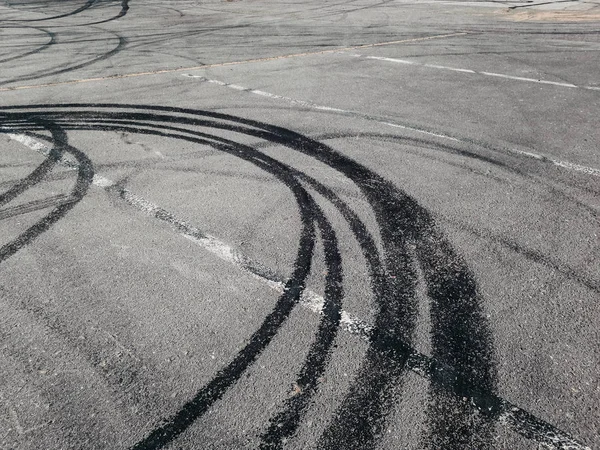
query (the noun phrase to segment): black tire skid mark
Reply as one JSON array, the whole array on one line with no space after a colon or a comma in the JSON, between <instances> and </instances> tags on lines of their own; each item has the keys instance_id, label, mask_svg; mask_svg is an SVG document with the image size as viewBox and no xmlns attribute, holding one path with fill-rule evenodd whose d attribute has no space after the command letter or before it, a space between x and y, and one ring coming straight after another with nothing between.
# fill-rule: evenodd
<instances>
[{"instance_id":1,"label":"black tire skid mark","mask_svg":"<svg viewBox=\"0 0 600 450\"><path fill-rule=\"evenodd\" d=\"M439 217L443 221L447 221L461 229L480 238L485 239L507 248L532 262L543 265L557 271L562 275L577 282L596 293L600 293L600 286L597 281L586 276L567 264L552 258L534 249L528 248L504 236L498 235L486 230L479 230L466 224L453 221L446 217ZM470 158L484 161L526 178L531 178L525 172L489 158L482 158L475 153L455 149L455 148L430 141L406 137L405 140L429 150L438 150ZM311 138L319 141L357 137L382 140L386 142L399 143L398 135L385 135L377 133L349 133L343 134L337 133L335 134L322 134ZM331 190L327 196L323 190L325 187L299 171L296 175L308 182L318 192L326 196L331 203L335 194ZM596 211L570 197L565 197L595 216L598 215ZM58 180L69 175L48 175L46 179ZM350 223L358 217L352 219L345 211L344 218ZM264 148L268 146L261 143L254 145L254 148ZM156 161L148 161L143 166L154 166ZM38 139L46 139L43 135L29 134ZM136 160L130 163L139 168L140 162ZM232 173L227 176L240 177L239 173ZM114 167L110 165L98 165L99 169L105 167ZM557 191L557 195L566 196L562 191ZM371 246L369 253L373 253L375 247ZM484 176L490 176L482 172L475 172ZM355 236L366 231L354 232ZM451 164L447 161L439 160L446 164ZM465 168L462 164L455 167ZM340 209L339 203L335 206ZM117 164L122 167L124 163ZM0 183L1 188L5 183ZM223 175L222 171L217 173Z\"/></svg>"},{"instance_id":2,"label":"black tire skid mark","mask_svg":"<svg viewBox=\"0 0 600 450\"><path fill-rule=\"evenodd\" d=\"M480 299L476 291L476 281L466 265L454 252L451 246L436 229L432 217L416 201L376 174L323 144L316 143L318 151L310 155L307 150L309 139L288 130L278 130L287 139L290 146L319 160L338 170L357 184L373 208L381 231L389 280L386 287L392 292L379 300L380 311L375 320L375 332L359 377L336 414L337 420L330 424L319 444L319 448L372 448L380 436L391 401L393 387L400 382L408 356L407 352L389 352L390 342L377 335L377 330L392 330L391 334L410 344L414 327L415 314L414 293L416 279L406 247L409 243L416 243L418 259L425 273L430 295L435 306L432 310L432 322L444 322L440 328L433 327L433 340L445 362L459 367L459 372L474 384L494 393L495 385L490 332L481 311ZM455 425L462 425L453 430L433 429L433 435L445 434L444 439L460 448L460 443L473 441L486 442L491 438L489 431L494 418L484 415L482 427L476 427L465 434L464 430L469 430L470 419L464 415L455 415ZM471 319L470 326L476 333L468 335L451 317L456 311ZM458 345L444 345L445 339L453 339ZM457 308L446 300L449 299L460 302ZM482 374L482 380L469 378L474 374ZM433 251L437 260L431 258Z\"/></svg>"},{"instance_id":3,"label":"black tire skid mark","mask_svg":"<svg viewBox=\"0 0 600 450\"><path fill-rule=\"evenodd\" d=\"M12 207L0 209L0 221L23 214L26 214L61 204L70 200L70 197L66 195L61 194L45 198L46 199L36 200Z\"/></svg>"},{"instance_id":4,"label":"black tire skid mark","mask_svg":"<svg viewBox=\"0 0 600 450\"><path fill-rule=\"evenodd\" d=\"M90 22L85 24L81 24L75 25L73 26L85 26L102 24L116 20L117 20L125 16L128 12L130 8L129 5L129 1L131 0L122 0L121 3L121 8L120 12L115 15L115 16L102 20L94 22Z\"/></svg>"},{"instance_id":5,"label":"black tire skid mark","mask_svg":"<svg viewBox=\"0 0 600 450\"><path fill-rule=\"evenodd\" d=\"M401 137L397 135L374 133L347 133L343 134L337 133L333 134L329 133L320 135L312 138L318 140L326 140L359 137L397 143L404 141L410 142L412 146L419 146L426 150L440 151L482 161L495 166L526 179L533 184L541 184L552 193L565 199L590 215L597 220L599 212L595 209L553 186L548 184L543 180L535 178L520 168L516 168L502 162L478 154L474 152L459 149L424 139L405 137ZM496 234L488 230L480 230L461 222L456 221L440 215L440 219L478 237L503 246L531 261L545 266L578 283L595 292L600 293L600 286L599 282L588 277L567 264L551 257L537 250L525 247L521 244L504 236ZM466 170L470 170L463 165L450 163L446 160L430 157L434 160ZM475 171L478 175L490 177L490 175L486 173ZM491 177L496 181L506 182L502 179Z\"/></svg>"},{"instance_id":6,"label":"black tire skid mark","mask_svg":"<svg viewBox=\"0 0 600 450\"><path fill-rule=\"evenodd\" d=\"M27 176L19 181L6 191L0 195L0 207L8 203L18 196L44 179L44 178L53 168L60 159L61 159L64 152L64 146L59 143L53 135L55 144L52 148L48 156L39 166ZM65 138L64 133L60 138Z\"/></svg>"},{"instance_id":7,"label":"black tire skid mark","mask_svg":"<svg viewBox=\"0 0 600 450\"><path fill-rule=\"evenodd\" d=\"M76 15L92 7L99 0L87 0L84 5L68 13L58 15L50 17L43 18L37 19L12 19L0 20L0 22L36 22L52 20L71 16Z\"/></svg>"},{"instance_id":8,"label":"black tire skid mark","mask_svg":"<svg viewBox=\"0 0 600 450\"><path fill-rule=\"evenodd\" d=\"M497 384L491 333L482 308L482 300L478 292L474 276L462 260L434 228L421 239L416 240L416 253L426 280L428 296L431 300L432 356L435 360L453 366L462 380L468 380L469 384L487 392L495 393ZM430 433L427 444L430 449L458 449L472 448L483 449L492 447L492 435L496 417L474 413L472 406L465 401L466 397L460 398L435 385L430 385L430 403L427 415L430 423ZM457 390L465 390L460 385Z\"/></svg>"},{"instance_id":9,"label":"black tire skid mark","mask_svg":"<svg viewBox=\"0 0 600 450\"><path fill-rule=\"evenodd\" d=\"M36 27L7 27L3 29L10 28L28 28L35 29L44 33L49 37L49 41L39 47L35 49L22 54L10 57L4 59L0 59L0 63L4 63L27 57L32 55L37 54L45 50L56 43L56 35L55 33L45 29Z\"/></svg>"},{"instance_id":10,"label":"black tire skid mark","mask_svg":"<svg viewBox=\"0 0 600 450\"><path fill-rule=\"evenodd\" d=\"M221 371L213 381L198 393L168 425L163 427L138 444L133 448L159 448L172 440L198 418L211 404L222 396L227 388L239 378L247 366L254 361L270 341L299 299L301 289L292 290L288 287L282 299L286 299L284 311L277 307L257 333L250 339L250 343L227 368ZM311 199L308 205L315 216L304 220L309 222L316 220L321 230L328 270L327 284L323 317L317 333L317 338L310 350L298 380L305 388L303 395L295 397L302 400L304 408L295 408L296 416L300 416L306 408L306 404L314 393L317 380L323 371L336 335L340 318L340 304L343 293L341 288L342 278L341 262L334 231ZM310 198L297 182L290 184L290 179L277 174L272 167L278 165L287 170L282 164L263 155L261 159L267 159L263 168L277 176L288 185L292 184L299 203L301 197ZM216 147L240 157L239 152L243 150L247 153L242 158L256 164L257 155L252 155L253 149L228 141L229 148L220 143ZM76 127L77 129L114 130L138 132L144 132L138 129L113 127L105 125L86 127ZM301 251L308 255L308 262L312 257L312 249L308 253L304 242L300 247ZM199 141L195 138L193 142L211 144L207 141ZM314 247L314 229L310 234ZM289 297L288 292L296 291L293 297ZM215 138L221 142L227 142L224 138ZM310 263L305 270L310 271ZM204 138L210 136L202 134Z\"/></svg>"},{"instance_id":11,"label":"black tire skid mark","mask_svg":"<svg viewBox=\"0 0 600 450\"><path fill-rule=\"evenodd\" d=\"M390 334L385 330L376 330L368 336L375 342L382 337L391 344L385 349L389 354L398 354L402 357L409 356L409 368L426 375L432 383L446 391L458 396L468 396L473 404L485 415L492 420L502 413L511 412L506 421L518 432L524 436L555 447L562 447L573 442L569 436L547 423L538 419L534 416L481 387L473 385L470 379L465 379L465 374L457 371L445 364L417 353L398 337ZM34 105L33 108L56 107L82 108L91 107L98 107L144 109L177 112L199 116L208 116L250 125L259 128L251 133L249 129L243 130L248 134L264 138L266 133L260 129L268 130L272 129L283 131L284 145L287 139L286 133L290 133L297 138L298 144L310 140L290 131L246 119L237 118L227 115L179 108L133 105L98 104L94 105L78 104L68 105ZM220 124L217 128L240 132L239 127ZM207 121L193 121L198 124L206 126ZM71 113L75 117L79 117L82 113ZM300 145L296 149L308 151ZM162 132L153 134L168 136ZM4 109L14 109L20 107L8 107ZM327 147L317 144L321 148ZM190 123L189 119L183 122ZM170 122L179 121L171 119Z\"/></svg>"},{"instance_id":12,"label":"black tire skid mark","mask_svg":"<svg viewBox=\"0 0 600 450\"><path fill-rule=\"evenodd\" d=\"M322 238L324 242L325 258L327 265L327 273L325 283L325 301L322 313L323 318L320 322L316 335L316 339L311 346L295 383L296 387L300 392L290 397L285 401L282 409L275 417L271 418L269 430L262 436L260 448L281 448L285 439L289 438L295 434L310 405L311 398L316 394L320 376L324 374L339 327L341 316L341 302L343 297L341 256L338 249L335 233L330 224L320 216L319 221Z\"/></svg>"},{"instance_id":13,"label":"black tire skid mark","mask_svg":"<svg viewBox=\"0 0 600 450\"><path fill-rule=\"evenodd\" d=\"M71 72L91 65L104 60L108 59L124 50L128 42L126 38L118 35L114 36L118 38L118 43L116 47L109 51L84 62L71 66L60 69L50 69L50 71L45 70L41 70L25 76L2 81L0 81L0 86L1 86L17 82L30 81ZM57 43L55 39L54 44ZM63 67L62 65L58 67Z\"/></svg>"},{"instance_id":14,"label":"black tire skid mark","mask_svg":"<svg viewBox=\"0 0 600 450\"><path fill-rule=\"evenodd\" d=\"M415 275L408 283L396 274L406 274L411 272L411 264L405 248L407 244L404 236L411 236L414 240L419 229L412 224L415 219L414 215L406 215L405 211L424 211L413 200L397 191L390 183L337 153L333 157L333 162L317 156L333 150L321 147L316 158L335 168L342 166L341 172L357 183L374 208L387 246L386 262L390 276L383 296L379 297L381 312L376 321L376 330L393 330L391 334L401 336L402 340L410 343L415 318L414 305L409 303L414 296ZM337 416L345 419L338 423L332 424L325 433L319 446L323 448L334 448L338 446L358 448L371 448L380 436L386 413L393 405L392 388L399 383L409 353L388 352L387 343L377 335L372 338L371 346L357 383L346 398ZM305 153L309 146L308 139L287 130L275 138L288 147L294 139L301 141L291 146ZM470 288L474 281L465 267L458 281L470 281L466 289L470 298L474 298ZM143 113L136 115L135 120L169 120L169 116L151 117ZM432 229L431 218L426 215L420 219L423 224ZM388 192L383 196L386 209L379 202L383 186ZM443 292L460 292L459 288L453 284ZM472 359L488 363L492 360L476 357ZM469 422L468 418L460 416L457 421ZM467 433L471 440L477 432ZM446 260L447 264L456 264L456 261ZM447 304L441 304L440 310L447 308ZM464 426L456 432L461 436ZM450 350L451 356L458 358L463 355L454 355ZM485 422L493 422L486 415ZM223 129L232 129L229 125ZM479 320L478 326L484 326ZM450 438L457 440L457 435Z\"/></svg>"},{"instance_id":15,"label":"black tire skid mark","mask_svg":"<svg viewBox=\"0 0 600 450\"><path fill-rule=\"evenodd\" d=\"M52 160L57 157L54 155L64 152L70 153L77 161L79 165L77 180L71 192L69 200L61 204L52 210L48 215L41 219L25 231L12 241L0 247L0 264L16 253L50 228L55 223L67 214L85 195L92 181L94 170L91 162L84 153L68 145L67 137L63 130L59 128L54 124L44 119L36 118L32 120L39 123L51 133L55 146L58 146L60 150L53 152L50 157L45 160ZM34 176L32 183L37 183L41 180Z\"/></svg>"},{"instance_id":16,"label":"black tire skid mark","mask_svg":"<svg viewBox=\"0 0 600 450\"><path fill-rule=\"evenodd\" d=\"M92 22L75 24L61 25L52 25L52 29L59 28L68 28L75 27L88 26L102 24L110 22L121 18L127 15L130 8L129 4L130 0L121 0L121 9L118 13L113 16L109 18ZM13 22L27 22L24 20L14 19ZM55 18L43 19L37 19L37 21L45 20L49 20L60 17L53 17ZM100 0L94 0L94 3L96 3Z\"/></svg>"}]
</instances>

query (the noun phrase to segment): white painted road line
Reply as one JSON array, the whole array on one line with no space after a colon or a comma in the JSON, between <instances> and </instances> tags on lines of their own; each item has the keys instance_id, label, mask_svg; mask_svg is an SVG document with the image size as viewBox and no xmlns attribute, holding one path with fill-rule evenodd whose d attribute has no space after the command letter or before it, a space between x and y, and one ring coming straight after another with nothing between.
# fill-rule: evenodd
<instances>
[{"instance_id":1,"label":"white painted road line","mask_svg":"<svg viewBox=\"0 0 600 450\"><path fill-rule=\"evenodd\" d=\"M415 127L385 121L369 115L353 111L330 107L267 92L224 82L219 80L209 79L200 75L185 74L184 76L197 79L203 82L214 84L224 87L277 100L281 100L291 104L317 110L336 112L366 119L387 126L404 129L456 142L468 142L451 136ZM507 148L506 151L525 157L547 162L562 168L591 175L600 177L600 169L577 164L566 161L558 160L542 154ZM397 60L400 61L404 63L404 60Z\"/></svg>"},{"instance_id":2,"label":"white painted road line","mask_svg":"<svg viewBox=\"0 0 600 450\"><path fill-rule=\"evenodd\" d=\"M210 64L200 66L173 68L142 72L110 75L106 76L53 82L34 85L23 85L4 87L0 87L0 92L5 92L14 90L35 89L73 84L99 82L110 80L157 75L187 71L247 64L252 64L301 57L331 54L345 51L401 44L418 42L464 36L469 32L458 32L447 34L426 36L389 41L323 50L252 59Z\"/></svg>"},{"instance_id":3,"label":"white painted road line","mask_svg":"<svg viewBox=\"0 0 600 450\"><path fill-rule=\"evenodd\" d=\"M150 216L167 223L182 236L267 285L279 293L283 292L285 285L284 281L261 275L264 270L261 265L254 263L248 258L227 244L210 235L206 234L153 203L119 186L111 180L101 175L94 175L92 184L107 190L115 189L121 198L132 206ZM574 450L591 450L590 448L578 442L560 430L545 422L540 421L528 412L505 400L494 396L495 400L499 402L501 410L499 421L518 432L527 427L525 435L541 442L553 443L555 448ZM406 363L407 369L431 381L433 372L445 372L447 377L451 378L457 376L456 370L446 365L440 365L431 357L418 352L413 348L407 347L408 355ZM347 312L342 311L340 324L342 328L367 342L371 340L372 326L361 320L350 316ZM45 144L24 134L6 133L10 138L46 156L50 154L51 148ZM307 290L301 294L300 305L318 314L323 314L324 298L320 295ZM73 170L78 170L77 164L62 157L59 163Z\"/></svg>"},{"instance_id":4,"label":"white painted road line","mask_svg":"<svg viewBox=\"0 0 600 450\"><path fill-rule=\"evenodd\" d=\"M551 85L569 88L575 88L593 90L600 90L600 87L588 86L579 86L571 83L551 81L532 78L515 76L511 75L484 71L477 71L470 69L458 68L447 66L425 63L409 60L385 57L369 56L355 54L351 56L372 60L391 62L401 64L418 66L470 74L488 76L513 80L542 84Z\"/></svg>"},{"instance_id":5,"label":"white painted road line","mask_svg":"<svg viewBox=\"0 0 600 450\"><path fill-rule=\"evenodd\" d=\"M189 224L159 206L128 190L119 186L113 181L101 175L95 174L92 181L93 185L107 190L116 189L120 197L130 205L150 216L156 217L169 224L184 237L225 261L230 263L280 293L284 290L285 282L264 275L265 271L260 264L254 262L227 244ZM356 334L360 334L363 338L368 338L372 327L359 319L353 317L345 311L341 311L341 324L343 328ZM21 144L46 156L50 155L51 147L29 136L22 134L7 133L8 137ZM302 293L300 304L306 308L318 314L322 314L324 303L324 298L316 293L307 290ZM63 157L58 163L73 170L77 170L77 164Z\"/></svg>"}]
</instances>

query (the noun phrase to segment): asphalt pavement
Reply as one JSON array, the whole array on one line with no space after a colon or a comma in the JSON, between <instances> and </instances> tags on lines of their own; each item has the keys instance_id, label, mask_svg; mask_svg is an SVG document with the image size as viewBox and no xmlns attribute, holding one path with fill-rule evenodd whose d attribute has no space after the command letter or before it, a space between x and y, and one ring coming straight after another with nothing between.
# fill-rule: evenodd
<instances>
[{"instance_id":1,"label":"asphalt pavement","mask_svg":"<svg viewBox=\"0 0 600 450\"><path fill-rule=\"evenodd\" d=\"M193 0L0 0L0 448L10 450L89 449L600 449L600 1Z\"/></svg>"}]
</instances>

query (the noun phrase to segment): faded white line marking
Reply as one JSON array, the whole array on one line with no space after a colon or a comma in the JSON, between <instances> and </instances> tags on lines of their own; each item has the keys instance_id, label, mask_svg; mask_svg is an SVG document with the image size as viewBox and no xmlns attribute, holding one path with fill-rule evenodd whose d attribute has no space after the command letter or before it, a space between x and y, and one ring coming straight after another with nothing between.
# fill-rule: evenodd
<instances>
[{"instance_id":1,"label":"faded white line marking","mask_svg":"<svg viewBox=\"0 0 600 450\"><path fill-rule=\"evenodd\" d=\"M266 277L259 274L264 271L261 265L252 261L229 245L212 236L203 233L199 229L188 224L171 213L124 188L117 187L120 197L132 206L150 216L154 217L167 223L182 236L190 240L223 260L232 264L242 271L250 275L281 294L285 287L285 283L279 280ZM410 370L426 379L430 379L432 370L442 370L431 357L420 353L410 347L406 365ZM372 326L342 310L340 324L342 328L367 342L371 340ZM558 448L574 450L592 450L557 429L542 431L538 430L539 435L545 440L555 443ZM530 415L526 411L501 398L504 409L499 418L500 422L518 430L521 425L523 414ZM319 294L306 290L301 294L300 305L322 316L324 305L324 298ZM9 138L22 143L26 146L47 156L52 151L50 147L24 134L14 134L10 133ZM100 174L93 177L93 184L106 189L110 189L118 185ZM58 162L74 170L78 168L76 164L63 158ZM449 375L457 372L452 368L448 367Z\"/></svg>"},{"instance_id":2,"label":"faded white line marking","mask_svg":"<svg viewBox=\"0 0 600 450\"><path fill-rule=\"evenodd\" d=\"M446 135L429 132L425 132L429 135L430 135L450 140L457 142L460 142L460 140ZM410 130L415 130L414 128L405 126L403 125L395 124L387 122L379 122L381 123L388 126L398 128ZM416 130L419 131L421 130Z\"/></svg>"},{"instance_id":3,"label":"faded white line marking","mask_svg":"<svg viewBox=\"0 0 600 450\"><path fill-rule=\"evenodd\" d=\"M366 59L384 61L408 65L412 65L430 68L473 74L495 77L527 82L571 88L578 88L594 90L600 90L598 87L586 86L579 86L571 83L561 82L524 77L515 76L511 75L484 71L477 71L470 69L458 68L447 66L425 63L409 60L385 57L356 55L355 53L354 57L362 57Z\"/></svg>"},{"instance_id":4,"label":"faded white line marking","mask_svg":"<svg viewBox=\"0 0 600 450\"><path fill-rule=\"evenodd\" d=\"M201 81L222 86L273 99L286 101L291 104L313 109L326 111L337 112L363 118L384 125L416 132L456 142L462 142L462 140L451 136L422 129L415 127L393 123L377 119L375 117L353 111L319 105L308 101L304 101L262 91L237 85L232 85L219 80L210 79L199 75L185 74L184 76L201 80ZM505 150L511 153L538 160L548 162L556 166L570 170L579 172L594 176L600 176L600 169L590 167L556 159L540 154L510 148ZM407 63L413 64L412 61Z\"/></svg>"},{"instance_id":5,"label":"faded white line marking","mask_svg":"<svg viewBox=\"0 0 600 450\"><path fill-rule=\"evenodd\" d=\"M218 63L184 68L166 69L144 72L111 75L103 77L70 80L62 82L48 83L33 85L25 85L9 87L0 87L0 92L15 90L32 89L59 86L71 84L86 83L136 77L165 74L195 70L204 70L208 68L222 67L245 64L249 64L265 62L309 56L324 55L345 51L408 43L463 36L469 34L466 32L459 32L449 34L425 36L421 37L375 43L325 50L284 55L237 61Z\"/></svg>"},{"instance_id":6,"label":"faded white line marking","mask_svg":"<svg viewBox=\"0 0 600 450\"><path fill-rule=\"evenodd\" d=\"M598 169L571 163L570 162L555 160L551 160L552 163L557 166L576 171L582 172L587 174L596 176L600 176L600 170Z\"/></svg>"},{"instance_id":7,"label":"faded white line marking","mask_svg":"<svg viewBox=\"0 0 600 450\"><path fill-rule=\"evenodd\" d=\"M523 77L507 75L508 74L502 74L490 72L476 72L476 73L488 76L496 77L514 80L530 82L566 87L573 88L577 88L579 87L571 83L559 82Z\"/></svg>"},{"instance_id":8,"label":"faded white line marking","mask_svg":"<svg viewBox=\"0 0 600 450\"><path fill-rule=\"evenodd\" d=\"M127 189L120 187L113 181L101 175L95 174L91 183L98 187L109 190L116 187L121 198L130 205L146 214L160 219L168 223L184 237L198 245L222 260L230 263L259 281L266 284L278 293L282 293L286 282L261 275L265 271L260 264L252 261L229 245L189 224L155 204L132 192ZM50 153L51 147L29 136L22 134L7 133L8 137L46 156ZM356 333L356 330L361 330L361 334L367 337L372 328L364 322L352 316L345 311L341 311L341 324L346 330ZM302 293L300 304L304 307L318 314L322 314L324 305L324 298L318 294L308 290ZM63 157L59 163L73 170L78 168L77 164Z\"/></svg>"},{"instance_id":9,"label":"faded white line marking","mask_svg":"<svg viewBox=\"0 0 600 450\"><path fill-rule=\"evenodd\" d=\"M233 89L242 90L245 92L273 99L286 101L291 104L313 109L332 112L337 112L350 115L359 116L384 125L414 131L425 134L458 142L460 140L449 136L431 132L426 130L404 125L396 124L384 121L353 111L316 104L312 102L300 100L263 91L250 88L238 89L242 86L235 85L231 85L225 82L207 78L203 76L188 74L183 75L190 78L195 78L205 82L229 88L235 86Z\"/></svg>"}]
</instances>

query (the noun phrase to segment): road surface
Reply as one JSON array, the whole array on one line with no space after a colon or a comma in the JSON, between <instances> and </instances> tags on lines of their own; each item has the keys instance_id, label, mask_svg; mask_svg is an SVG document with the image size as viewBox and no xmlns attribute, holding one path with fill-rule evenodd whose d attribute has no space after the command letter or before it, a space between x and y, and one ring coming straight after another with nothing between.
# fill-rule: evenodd
<instances>
[{"instance_id":1,"label":"road surface","mask_svg":"<svg viewBox=\"0 0 600 450\"><path fill-rule=\"evenodd\" d=\"M550 2L366 0L322 1L2 0L0 10L0 449L475 449L600 448L600 215L600 2Z\"/></svg>"}]
</instances>

